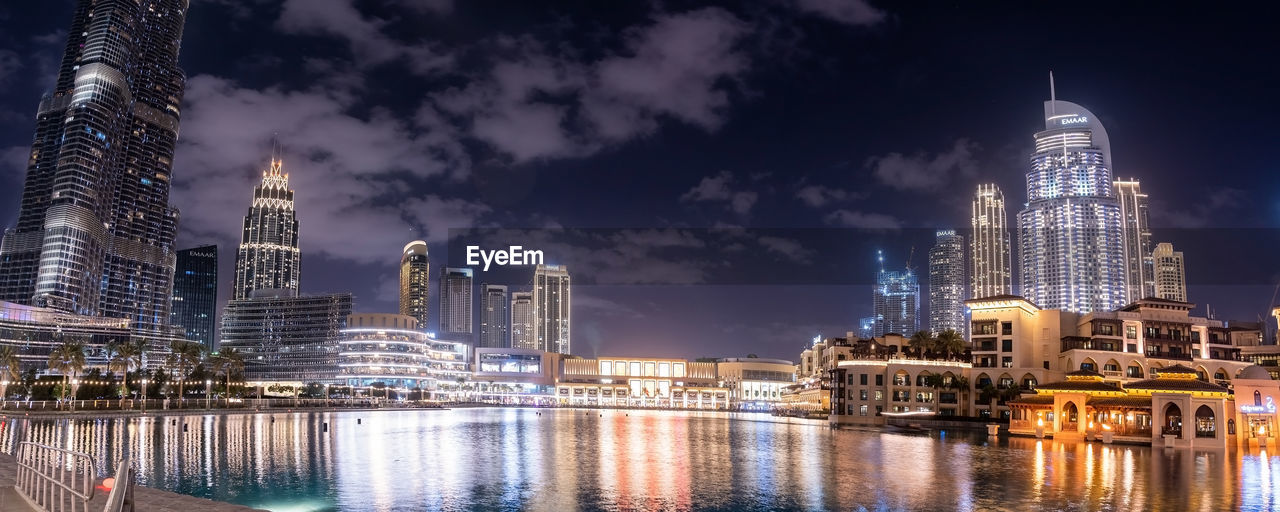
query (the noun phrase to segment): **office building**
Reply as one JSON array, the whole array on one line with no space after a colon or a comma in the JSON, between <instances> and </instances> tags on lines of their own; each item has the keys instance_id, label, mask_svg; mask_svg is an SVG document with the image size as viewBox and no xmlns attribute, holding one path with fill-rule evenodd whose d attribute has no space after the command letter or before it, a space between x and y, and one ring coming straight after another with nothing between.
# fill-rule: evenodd
<instances>
[{"instance_id":1,"label":"office building","mask_svg":"<svg viewBox=\"0 0 1280 512\"><path fill-rule=\"evenodd\" d=\"M1183 302L1187 301L1184 258L1182 251L1175 251L1171 243L1158 243L1155 248L1151 257L1154 269L1153 276L1154 297L1162 299Z\"/></svg>"},{"instance_id":2,"label":"office building","mask_svg":"<svg viewBox=\"0 0 1280 512\"><path fill-rule=\"evenodd\" d=\"M294 191L289 188L288 175L282 171L283 161L273 156L267 170L263 171L262 180L254 189L253 200L243 222L242 237L237 253L234 289L232 298L238 300L250 298L258 291L268 291L274 295L298 296L299 287L300 260L298 223L295 210Z\"/></svg>"},{"instance_id":3,"label":"office building","mask_svg":"<svg viewBox=\"0 0 1280 512\"><path fill-rule=\"evenodd\" d=\"M170 327L159 329L141 329L133 327L127 319L80 315L54 309L0 301L0 347L12 348L19 361L19 372L29 369L47 371L50 352L65 342L77 342L84 345L86 358L83 372L95 367L106 373L108 364L106 346L110 342L131 343L142 343L146 349L143 355L143 367L152 370L163 367L170 343L186 339L181 329Z\"/></svg>"},{"instance_id":4,"label":"office building","mask_svg":"<svg viewBox=\"0 0 1280 512\"><path fill-rule=\"evenodd\" d=\"M936 233L936 242L929 252L929 329L936 334L946 330L953 330L963 335L965 331L964 299L966 299L965 286L964 244L963 237L952 230L941 230Z\"/></svg>"},{"instance_id":5,"label":"office building","mask_svg":"<svg viewBox=\"0 0 1280 512\"><path fill-rule=\"evenodd\" d=\"M481 293L479 341L478 347L501 348L510 347L508 327L511 316L509 309L507 286L497 285L481 284Z\"/></svg>"},{"instance_id":6,"label":"office building","mask_svg":"<svg viewBox=\"0 0 1280 512\"><path fill-rule=\"evenodd\" d=\"M1113 311L1127 304L1128 294L1122 212L1112 185L1111 154L1107 132L1096 115L1079 105L1054 98L1044 104L1045 129L1035 134L1035 151L1031 158L1031 168L1027 175L1028 205L1018 214L1018 224L1021 290L1024 297L1040 307L1076 312Z\"/></svg>"},{"instance_id":7,"label":"office building","mask_svg":"<svg viewBox=\"0 0 1280 512\"><path fill-rule=\"evenodd\" d=\"M347 293L310 296L296 296L283 291L262 290L249 299L231 299L223 310L220 348L235 348L244 356L246 379L252 383L290 383L294 385L331 382L338 373L339 340L348 317L352 312L352 295Z\"/></svg>"},{"instance_id":8,"label":"office building","mask_svg":"<svg viewBox=\"0 0 1280 512\"><path fill-rule=\"evenodd\" d=\"M215 349L217 295L218 281L217 273L218 257L216 245L207 245L178 251L174 283L170 323L183 329L187 339L201 343L209 350Z\"/></svg>"},{"instance_id":9,"label":"office building","mask_svg":"<svg viewBox=\"0 0 1280 512\"><path fill-rule=\"evenodd\" d=\"M1155 289L1148 201L1148 196L1141 191L1140 183L1135 179L1117 180L1113 182L1115 196L1120 206L1124 244L1124 253L1127 276L1127 297L1130 302L1153 296Z\"/></svg>"},{"instance_id":10,"label":"office building","mask_svg":"<svg viewBox=\"0 0 1280 512\"><path fill-rule=\"evenodd\" d=\"M1010 235L1007 221L1004 195L996 184L979 185L972 204L970 258L970 296L976 298L1013 294Z\"/></svg>"},{"instance_id":11,"label":"office building","mask_svg":"<svg viewBox=\"0 0 1280 512\"><path fill-rule=\"evenodd\" d=\"M877 323L877 316L870 316L868 317L864 317L859 320L859 327L857 333L858 337L862 339L869 339L875 337L875 327Z\"/></svg>"},{"instance_id":12,"label":"office building","mask_svg":"<svg viewBox=\"0 0 1280 512\"><path fill-rule=\"evenodd\" d=\"M426 399L433 398L431 392L438 390L440 383L454 383L458 377L471 377L467 371L466 348L462 343L435 339L423 331L415 318L405 315L373 313L358 313L348 317L339 342L337 382L342 385L357 387L379 386L391 389L423 391Z\"/></svg>"},{"instance_id":13,"label":"office building","mask_svg":"<svg viewBox=\"0 0 1280 512\"><path fill-rule=\"evenodd\" d=\"M52 90L39 103L16 226L6 231L0 244L0 300L89 316L128 320L131 329L146 331L164 330L170 316L178 211L168 203L185 77L177 64L187 5L186 0L140 0L129 2L77 2Z\"/></svg>"},{"instance_id":14,"label":"office building","mask_svg":"<svg viewBox=\"0 0 1280 512\"><path fill-rule=\"evenodd\" d=\"M400 295L399 300L400 314L411 316L417 319L420 327L424 330L428 328L429 312L428 301L431 275L428 248L426 242L419 240L411 242L404 247L400 265L399 288Z\"/></svg>"},{"instance_id":15,"label":"office building","mask_svg":"<svg viewBox=\"0 0 1280 512\"><path fill-rule=\"evenodd\" d=\"M534 316L534 301L532 292L512 292L511 297L510 315L511 347L515 349L538 350L538 343L534 327L535 323Z\"/></svg>"},{"instance_id":16,"label":"office building","mask_svg":"<svg viewBox=\"0 0 1280 512\"><path fill-rule=\"evenodd\" d=\"M919 287L916 274L909 269L901 271L888 271L881 269L877 275L877 283L873 290L873 303L875 322L872 335L878 337L889 333L910 334L920 330L919 317Z\"/></svg>"},{"instance_id":17,"label":"office building","mask_svg":"<svg viewBox=\"0 0 1280 512\"><path fill-rule=\"evenodd\" d=\"M571 307L571 287L570 276L565 265L540 265L535 267L532 295L535 336L535 342L540 350L570 355L571 345L570 317Z\"/></svg>"},{"instance_id":18,"label":"office building","mask_svg":"<svg viewBox=\"0 0 1280 512\"><path fill-rule=\"evenodd\" d=\"M473 274L471 268L461 268L443 267L441 271L439 297L440 312L438 336L443 339L472 343L473 323Z\"/></svg>"}]
</instances>

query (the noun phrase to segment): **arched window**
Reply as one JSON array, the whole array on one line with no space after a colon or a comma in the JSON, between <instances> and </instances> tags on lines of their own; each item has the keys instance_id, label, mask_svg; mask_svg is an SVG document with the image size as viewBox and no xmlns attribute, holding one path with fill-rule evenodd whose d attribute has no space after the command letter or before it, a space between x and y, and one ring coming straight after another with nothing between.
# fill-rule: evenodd
<instances>
[{"instance_id":1,"label":"arched window","mask_svg":"<svg viewBox=\"0 0 1280 512\"><path fill-rule=\"evenodd\" d=\"M1228 381L1228 375L1224 370L1220 369L1219 371L1215 373L1214 378L1217 381Z\"/></svg>"},{"instance_id":2,"label":"arched window","mask_svg":"<svg viewBox=\"0 0 1280 512\"><path fill-rule=\"evenodd\" d=\"M1173 435L1178 438L1182 438L1182 414L1181 410L1176 404L1170 403L1165 409L1165 419L1163 427L1163 435Z\"/></svg>"},{"instance_id":3,"label":"arched window","mask_svg":"<svg viewBox=\"0 0 1280 512\"><path fill-rule=\"evenodd\" d=\"M1079 419L1078 409L1074 402L1067 402L1063 409L1063 423L1062 430L1067 431L1072 430L1076 430Z\"/></svg>"},{"instance_id":4,"label":"arched window","mask_svg":"<svg viewBox=\"0 0 1280 512\"><path fill-rule=\"evenodd\" d=\"M1197 409L1195 417L1196 432L1195 435L1198 438L1216 438L1216 420L1212 409L1207 405L1202 405Z\"/></svg>"},{"instance_id":5,"label":"arched window","mask_svg":"<svg viewBox=\"0 0 1280 512\"><path fill-rule=\"evenodd\" d=\"M1228 419L1227 423L1228 435L1236 435L1236 427L1234 419Z\"/></svg>"},{"instance_id":6,"label":"arched window","mask_svg":"<svg viewBox=\"0 0 1280 512\"><path fill-rule=\"evenodd\" d=\"M1127 367L1126 373L1126 377L1131 378L1143 378L1144 373L1141 367L1135 363Z\"/></svg>"}]
</instances>

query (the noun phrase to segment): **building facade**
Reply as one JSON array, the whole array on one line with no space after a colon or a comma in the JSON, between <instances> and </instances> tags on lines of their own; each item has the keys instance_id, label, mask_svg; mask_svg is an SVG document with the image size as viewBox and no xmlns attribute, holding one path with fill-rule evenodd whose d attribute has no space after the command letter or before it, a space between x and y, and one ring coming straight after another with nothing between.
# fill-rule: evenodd
<instances>
[{"instance_id":1,"label":"building facade","mask_svg":"<svg viewBox=\"0 0 1280 512\"><path fill-rule=\"evenodd\" d=\"M428 248L426 242L419 240L411 242L404 247L400 264L399 287L399 306L400 314L411 316L418 320L418 324L424 329L428 328L429 313L430 267Z\"/></svg>"},{"instance_id":2,"label":"building facade","mask_svg":"<svg viewBox=\"0 0 1280 512\"><path fill-rule=\"evenodd\" d=\"M352 312L352 295L347 293L310 296L272 295L260 292L254 297L230 300L223 310L220 348L236 348L244 357L246 379L252 383L290 383L298 385L331 382L338 373L339 342L348 317Z\"/></svg>"},{"instance_id":3,"label":"building facade","mask_svg":"<svg viewBox=\"0 0 1280 512\"><path fill-rule=\"evenodd\" d=\"M472 343L473 323L473 271L469 268L442 267L441 271L439 295L440 314L437 335L443 339Z\"/></svg>"},{"instance_id":4,"label":"building facade","mask_svg":"<svg viewBox=\"0 0 1280 512\"><path fill-rule=\"evenodd\" d=\"M497 285L481 284L480 324L480 335L478 347L499 348L511 347L509 335L509 323L511 316L509 309L508 290L505 285Z\"/></svg>"},{"instance_id":5,"label":"building facade","mask_svg":"<svg viewBox=\"0 0 1280 512\"><path fill-rule=\"evenodd\" d=\"M297 296L299 289L300 260L298 223L295 210L294 191L289 188L288 175L282 171L282 161L273 157L267 170L263 172L262 180L254 189L253 201L243 222L242 238L237 253L235 282L232 299L248 299L260 290L279 290L270 293Z\"/></svg>"},{"instance_id":6,"label":"building facade","mask_svg":"<svg viewBox=\"0 0 1280 512\"><path fill-rule=\"evenodd\" d=\"M540 350L570 355L571 345L571 279L566 267L561 265L537 265L535 268L532 295L535 342Z\"/></svg>"},{"instance_id":7,"label":"building facade","mask_svg":"<svg viewBox=\"0 0 1280 512\"><path fill-rule=\"evenodd\" d=\"M1149 222L1149 197L1141 191L1140 183L1135 179L1117 180L1113 182L1114 194L1120 206L1124 244L1124 255L1127 274L1127 297L1130 302L1154 296L1155 285L1152 252L1151 232Z\"/></svg>"},{"instance_id":8,"label":"building facade","mask_svg":"<svg viewBox=\"0 0 1280 512\"><path fill-rule=\"evenodd\" d=\"M539 346L534 327L535 323L534 316L534 301L532 292L512 292L511 296L510 317L511 347L516 349L537 350Z\"/></svg>"},{"instance_id":9,"label":"building facade","mask_svg":"<svg viewBox=\"0 0 1280 512\"><path fill-rule=\"evenodd\" d=\"M1004 196L1000 188L994 184L983 184L978 186L972 205L970 256L970 295L974 298L1013 294L1012 281L1011 245L1006 213Z\"/></svg>"},{"instance_id":10,"label":"building facade","mask_svg":"<svg viewBox=\"0 0 1280 512\"><path fill-rule=\"evenodd\" d=\"M1157 298L1183 302L1187 301L1187 295L1185 277L1185 263L1182 251L1175 251L1171 243L1161 243L1156 245L1151 257L1154 269L1153 276L1153 296Z\"/></svg>"},{"instance_id":11,"label":"building facade","mask_svg":"<svg viewBox=\"0 0 1280 512\"><path fill-rule=\"evenodd\" d=\"M379 386L392 389L437 391L440 383L451 383L458 379L472 376L467 370L466 347L460 343L435 339L420 329L416 319L408 315L362 313L349 315L338 343L337 381L342 385L357 387Z\"/></svg>"},{"instance_id":12,"label":"building facade","mask_svg":"<svg viewBox=\"0 0 1280 512\"><path fill-rule=\"evenodd\" d=\"M182 327L188 340L199 342L210 350L216 350L216 328L218 279L217 275L218 257L216 245L208 245L178 251L174 283L170 324Z\"/></svg>"},{"instance_id":13,"label":"building facade","mask_svg":"<svg viewBox=\"0 0 1280 512\"><path fill-rule=\"evenodd\" d=\"M1112 185L1111 154L1107 133L1097 116L1075 103L1052 99L1045 103L1045 130L1035 134L1035 151L1031 158L1031 169L1027 174L1027 207L1018 214L1021 295L1041 307L1076 312L1109 311L1118 309L1129 303L1122 213Z\"/></svg>"},{"instance_id":14,"label":"building facade","mask_svg":"<svg viewBox=\"0 0 1280 512\"><path fill-rule=\"evenodd\" d=\"M178 211L168 203L185 77L177 63L188 2L184 0L141 0L133 2L80 2L76 4L53 90L42 98L36 114L36 126L26 172L17 222L0 240L0 300L55 309L75 314L127 320L134 329L163 331L170 317Z\"/></svg>"},{"instance_id":15,"label":"building facade","mask_svg":"<svg viewBox=\"0 0 1280 512\"><path fill-rule=\"evenodd\" d=\"M82 343L85 349L86 365L82 372L95 367L107 374L108 354L106 344L113 342L142 343L146 350L143 356L143 368L156 369L163 365L171 343L186 339L181 329L170 327L159 329L139 328L131 325L128 320L75 314L53 309L0 301L0 347L12 348L19 361L19 370L34 369L41 371L48 369L49 354L57 347L67 342Z\"/></svg>"},{"instance_id":16,"label":"building facade","mask_svg":"<svg viewBox=\"0 0 1280 512\"><path fill-rule=\"evenodd\" d=\"M936 242L929 252L929 330L936 333L948 330L953 330L963 335L966 328L964 301L967 297L966 290L963 237L952 230L941 230L936 233Z\"/></svg>"},{"instance_id":17,"label":"building facade","mask_svg":"<svg viewBox=\"0 0 1280 512\"><path fill-rule=\"evenodd\" d=\"M909 269L902 271L886 271L882 269L877 273L877 283L873 290L873 303L875 322L872 336L878 337L890 333L909 334L920 330L919 319L919 298L920 290L916 274Z\"/></svg>"}]
</instances>

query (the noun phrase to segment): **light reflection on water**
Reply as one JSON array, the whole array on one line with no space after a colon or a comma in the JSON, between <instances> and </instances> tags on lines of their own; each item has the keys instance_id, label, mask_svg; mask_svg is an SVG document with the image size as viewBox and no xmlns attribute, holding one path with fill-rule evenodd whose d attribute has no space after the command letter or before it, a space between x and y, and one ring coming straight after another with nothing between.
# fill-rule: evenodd
<instances>
[{"instance_id":1,"label":"light reflection on water","mask_svg":"<svg viewBox=\"0 0 1280 512\"><path fill-rule=\"evenodd\" d=\"M55 420L0 419L0 447L9 452L20 438L90 453L109 472L114 461L128 454L136 459L143 485L279 511L378 510L990 510L1280 510L1280 457L1258 452L1197 452L1014 438L992 442L982 435L954 432L934 436L830 429L823 423L724 413L505 409L464 409L448 411L395 411Z\"/></svg>"}]
</instances>

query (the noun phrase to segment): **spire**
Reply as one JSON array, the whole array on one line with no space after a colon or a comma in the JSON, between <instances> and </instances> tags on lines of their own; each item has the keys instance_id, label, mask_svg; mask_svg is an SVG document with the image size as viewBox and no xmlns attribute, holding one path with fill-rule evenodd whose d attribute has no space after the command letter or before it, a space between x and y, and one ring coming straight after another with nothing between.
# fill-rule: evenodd
<instances>
[{"instance_id":1,"label":"spire","mask_svg":"<svg viewBox=\"0 0 1280 512\"><path fill-rule=\"evenodd\" d=\"M1050 69L1049 74L1049 81L1051 97L1051 115L1056 115L1056 93L1054 84L1054 80L1052 71Z\"/></svg>"}]
</instances>

